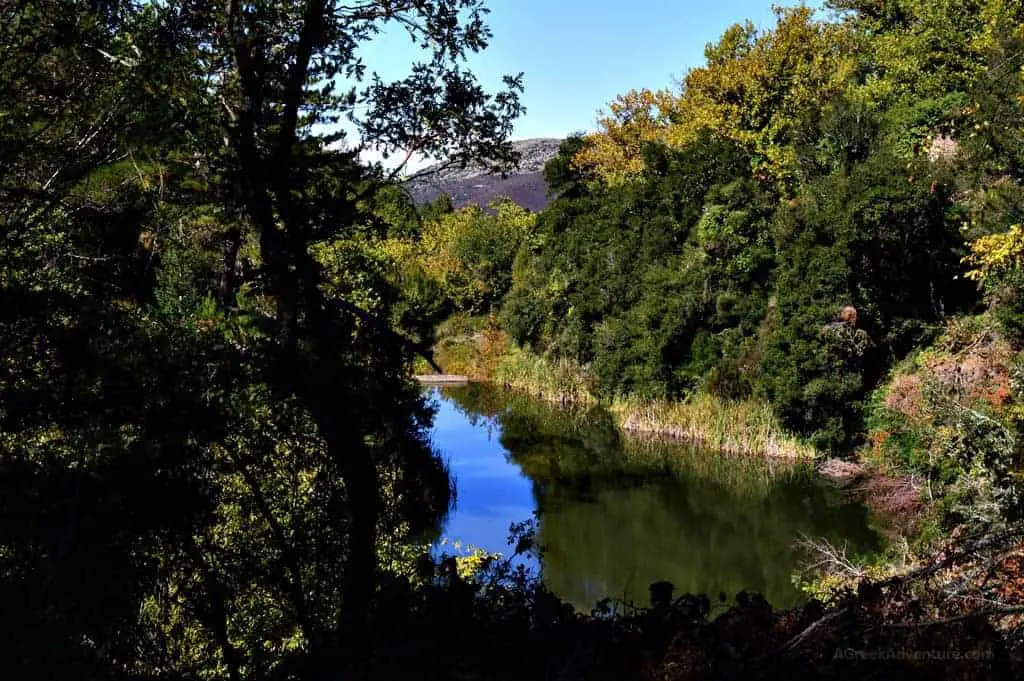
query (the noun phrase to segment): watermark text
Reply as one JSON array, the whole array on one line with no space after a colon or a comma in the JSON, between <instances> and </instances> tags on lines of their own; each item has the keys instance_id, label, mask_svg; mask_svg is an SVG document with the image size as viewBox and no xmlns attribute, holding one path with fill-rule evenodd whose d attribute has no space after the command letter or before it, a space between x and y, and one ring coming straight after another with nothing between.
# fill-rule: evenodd
<instances>
[{"instance_id":1,"label":"watermark text","mask_svg":"<svg viewBox=\"0 0 1024 681\"><path fill-rule=\"evenodd\" d=\"M862 660L932 661L990 661L995 659L995 652L989 649L944 650L944 649L925 650L901 648L876 648L870 649L836 648L832 659Z\"/></svg>"}]
</instances>

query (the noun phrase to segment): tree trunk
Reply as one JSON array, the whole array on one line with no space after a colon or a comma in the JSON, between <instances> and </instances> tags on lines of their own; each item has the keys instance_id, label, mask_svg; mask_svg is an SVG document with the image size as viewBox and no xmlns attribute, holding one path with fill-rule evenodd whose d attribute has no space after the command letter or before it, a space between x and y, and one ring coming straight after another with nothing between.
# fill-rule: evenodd
<instances>
[{"instance_id":1,"label":"tree trunk","mask_svg":"<svg viewBox=\"0 0 1024 681\"><path fill-rule=\"evenodd\" d=\"M220 304L223 309L229 309L234 307L236 303L238 254L241 246L241 229L234 227L228 231L224 248L224 256L221 276L218 287L218 296Z\"/></svg>"},{"instance_id":2,"label":"tree trunk","mask_svg":"<svg viewBox=\"0 0 1024 681\"><path fill-rule=\"evenodd\" d=\"M343 567L342 604L337 616L337 635L330 649L321 649L311 656L316 660L313 666L325 669L335 669L338 662L353 664L368 649L370 632L369 624L377 582L377 541L380 498L378 477L372 450L364 441L360 424L343 418L352 411L331 396L348 387L331 382L330 360L312 363L312 369L319 372L316 377L309 377L300 388L303 400L308 406L326 446L328 459L337 466L344 483L348 515L347 549Z\"/></svg>"}]
</instances>

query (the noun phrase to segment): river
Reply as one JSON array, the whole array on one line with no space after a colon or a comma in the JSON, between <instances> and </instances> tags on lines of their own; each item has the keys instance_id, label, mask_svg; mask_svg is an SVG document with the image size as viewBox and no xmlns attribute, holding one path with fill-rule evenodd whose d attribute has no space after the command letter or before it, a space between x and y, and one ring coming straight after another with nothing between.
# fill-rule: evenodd
<instances>
[{"instance_id":1,"label":"river","mask_svg":"<svg viewBox=\"0 0 1024 681\"><path fill-rule=\"evenodd\" d=\"M824 538L856 555L877 551L881 544L864 507L815 475L809 466L727 456L671 442L622 438L608 414L599 408L564 409L480 384L430 391L438 409L432 434L434 444L447 461L456 482L457 500L441 531L446 539L509 555L509 525L538 517L538 542L542 549L539 572L552 591L579 609L589 611L600 599L609 598L647 604L649 584L662 579L673 583L677 593L706 593L715 601L721 593L730 601L739 591L760 592L776 607L790 607L804 599L791 578L807 558L794 545L801 537Z\"/></svg>"}]
</instances>

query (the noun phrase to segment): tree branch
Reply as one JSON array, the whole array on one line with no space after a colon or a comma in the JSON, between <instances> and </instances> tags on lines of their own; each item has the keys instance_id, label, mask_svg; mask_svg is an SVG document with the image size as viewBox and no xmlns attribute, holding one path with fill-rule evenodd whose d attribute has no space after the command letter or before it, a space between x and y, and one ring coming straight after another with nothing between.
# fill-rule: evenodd
<instances>
[{"instance_id":1,"label":"tree branch","mask_svg":"<svg viewBox=\"0 0 1024 681\"><path fill-rule=\"evenodd\" d=\"M357 317L374 328L395 340L408 350L426 360L431 367L439 374L444 374L443 370L435 361L430 350L395 331L386 321L359 307L347 301L340 299L330 299L329 304Z\"/></svg>"},{"instance_id":2,"label":"tree branch","mask_svg":"<svg viewBox=\"0 0 1024 681\"><path fill-rule=\"evenodd\" d=\"M289 586L299 625L307 639L312 642L314 633L309 618L300 569L300 562L282 527L266 500L259 482L241 459L230 447L222 445L231 460L248 485L256 505L279 545L290 575Z\"/></svg>"}]
</instances>

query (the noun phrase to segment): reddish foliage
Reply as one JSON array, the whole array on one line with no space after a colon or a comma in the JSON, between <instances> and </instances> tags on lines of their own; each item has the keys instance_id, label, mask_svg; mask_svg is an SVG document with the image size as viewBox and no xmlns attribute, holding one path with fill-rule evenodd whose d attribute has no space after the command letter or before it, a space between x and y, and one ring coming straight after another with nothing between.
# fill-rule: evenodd
<instances>
[{"instance_id":1,"label":"reddish foliage","mask_svg":"<svg viewBox=\"0 0 1024 681\"><path fill-rule=\"evenodd\" d=\"M885 445L891 437L891 433L888 431L872 431L870 437L872 444L872 452L876 457L881 454Z\"/></svg>"},{"instance_id":2,"label":"reddish foliage","mask_svg":"<svg viewBox=\"0 0 1024 681\"><path fill-rule=\"evenodd\" d=\"M1009 376L1009 365L1012 358L1012 351L1001 342L990 342L970 348L959 356L949 356L934 360L929 365L930 372L940 385L953 392L958 396L969 400L984 399L994 406L1002 406L1010 400L1012 394Z\"/></svg>"},{"instance_id":3,"label":"reddish foliage","mask_svg":"<svg viewBox=\"0 0 1024 681\"><path fill-rule=\"evenodd\" d=\"M1000 577L1000 582L996 590L1001 601L1012 603L1024 603L1024 553L1016 552L1003 560L996 568L996 572Z\"/></svg>"},{"instance_id":4,"label":"reddish foliage","mask_svg":"<svg viewBox=\"0 0 1024 681\"><path fill-rule=\"evenodd\" d=\"M1012 398L1013 394L1009 381L1009 377L1004 375L1000 377L998 384L993 388L991 392L987 393L984 398L992 407L997 408L1003 407L1009 403Z\"/></svg>"},{"instance_id":5,"label":"reddish foliage","mask_svg":"<svg viewBox=\"0 0 1024 681\"><path fill-rule=\"evenodd\" d=\"M891 411L902 414L913 421L920 421L926 416L926 410L922 379L915 375L901 375L895 377L892 381L886 396L885 407Z\"/></svg>"}]
</instances>

